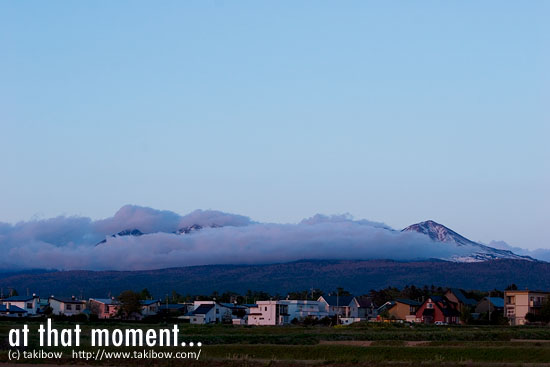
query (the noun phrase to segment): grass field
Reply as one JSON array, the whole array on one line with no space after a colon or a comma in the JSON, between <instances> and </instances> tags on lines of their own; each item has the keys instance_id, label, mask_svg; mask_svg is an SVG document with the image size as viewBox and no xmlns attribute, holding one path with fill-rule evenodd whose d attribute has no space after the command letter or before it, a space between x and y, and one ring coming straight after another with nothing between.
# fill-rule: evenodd
<instances>
[{"instance_id":1,"label":"grass field","mask_svg":"<svg viewBox=\"0 0 550 367\"><path fill-rule=\"evenodd\" d=\"M122 329L129 328L170 328L173 324L153 325L133 323L80 323L83 330L80 347L54 348L39 348L37 331L40 321L27 322L31 331L29 345L25 350L43 349L47 351L60 351L64 352L63 358L21 360L22 363L33 363L95 365L136 365L169 366L183 365L196 366L324 366L328 365L357 366L407 366L428 365L463 366L550 366L550 327L467 326L440 327L420 325L413 326L382 324L361 324L333 327L305 327L295 326L273 327L248 327L225 325L196 325L180 324L180 341L203 343L202 348L176 347L153 348L157 352L174 351L201 352L198 360L159 359L149 358L136 360L128 358L106 359L99 361L88 361L72 358L71 349L94 352L98 349L90 346L90 328ZM7 338L10 329L22 327L22 322L0 321L0 363L9 363L8 353L10 349ZM75 323L55 322L56 328L73 328ZM106 351L132 351L152 348L110 348Z\"/></svg>"}]
</instances>

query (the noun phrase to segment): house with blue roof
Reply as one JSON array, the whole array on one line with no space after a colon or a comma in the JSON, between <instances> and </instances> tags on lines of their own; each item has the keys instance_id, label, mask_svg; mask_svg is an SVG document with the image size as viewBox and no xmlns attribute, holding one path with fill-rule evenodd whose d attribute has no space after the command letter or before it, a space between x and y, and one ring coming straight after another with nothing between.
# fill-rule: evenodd
<instances>
[{"instance_id":1,"label":"house with blue roof","mask_svg":"<svg viewBox=\"0 0 550 367\"><path fill-rule=\"evenodd\" d=\"M445 297L449 301L458 304L458 310L460 311L465 308L467 308L472 312L477 305L477 300L469 298L465 295L461 289L455 288L451 288L445 293Z\"/></svg>"},{"instance_id":2,"label":"house with blue roof","mask_svg":"<svg viewBox=\"0 0 550 367\"><path fill-rule=\"evenodd\" d=\"M224 322L227 323L231 323L233 318L232 304L221 304L215 301L195 301L193 305L193 309L183 316L184 319L189 319L191 324L199 324L220 323Z\"/></svg>"},{"instance_id":3,"label":"house with blue roof","mask_svg":"<svg viewBox=\"0 0 550 367\"><path fill-rule=\"evenodd\" d=\"M0 305L0 317L25 317L29 314L28 313L27 311L17 306L13 305L10 305L9 303L5 305L3 304Z\"/></svg>"},{"instance_id":4,"label":"house with blue roof","mask_svg":"<svg viewBox=\"0 0 550 367\"><path fill-rule=\"evenodd\" d=\"M158 314L160 310L161 302L160 300L142 300L140 301L141 307L141 312L142 316L153 316Z\"/></svg>"},{"instance_id":5,"label":"house with blue roof","mask_svg":"<svg viewBox=\"0 0 550 367\"><path fill-rule=\"evenodd\" d=\"M1 300L1 305L8 306L15 306L26 311L30 315L35 315L39 313L40 307L40 299L35 293L31 296L14 296Z\"/></svg>"}]
</instances>

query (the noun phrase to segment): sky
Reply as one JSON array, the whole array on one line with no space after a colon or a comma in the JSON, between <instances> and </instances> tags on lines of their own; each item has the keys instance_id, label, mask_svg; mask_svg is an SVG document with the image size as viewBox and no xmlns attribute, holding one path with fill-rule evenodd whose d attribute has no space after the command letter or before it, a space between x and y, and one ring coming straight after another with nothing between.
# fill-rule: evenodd
<instances>
[{"instance_id":1,"label":"sky","mask_svg":"<svg viewBox=\"0 0 550 367\"><path fill-rule=\"evenodd\" d=\"M431 218L476 241L500 240L527 249L550 248L550 68L550 1L471 1L370 2L286 1L183 1L10 2L0 4L0 222L13 223L62 215L89 217L95 220L110 217L127 203L185 214L197 209L211 209L240 214L263 223L296 223L319 212L327 215L349 213L355 218L382 222L396 229Z\"/></svg>"}]
</instances>

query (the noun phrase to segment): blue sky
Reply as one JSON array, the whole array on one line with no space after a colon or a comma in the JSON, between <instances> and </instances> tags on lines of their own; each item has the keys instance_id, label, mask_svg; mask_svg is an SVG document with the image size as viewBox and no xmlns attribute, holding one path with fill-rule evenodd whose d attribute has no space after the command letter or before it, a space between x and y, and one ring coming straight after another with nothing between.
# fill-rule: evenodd
<instances>
[{"instance_id":1,"label":"blue sky","mask_svg":"<svg viewBox=\"0 0 550 367\"><path fill-rule=\"evenodd\" d=\"M66 214L104 218L128 203L185 213L209 208L247 215L257 221L294 222L317 213L350 213L357 217L384 222L396 228L433 218L476 241L504 240L515 246L550 248L550 115L550 48L549 1L485 1L353 2L282 1L274 2L175 1L15 2L0 3L0 221L11 222Z\"/></svg>"}]
</instances>

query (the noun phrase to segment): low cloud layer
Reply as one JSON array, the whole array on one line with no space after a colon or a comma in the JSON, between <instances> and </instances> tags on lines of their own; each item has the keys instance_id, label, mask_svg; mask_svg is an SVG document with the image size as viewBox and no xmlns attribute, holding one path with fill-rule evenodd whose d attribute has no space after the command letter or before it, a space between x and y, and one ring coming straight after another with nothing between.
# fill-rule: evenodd
<instances>
[{"instance_id":1,"label":"low cloud layer","mask_svg":"<svg viewBox=\"0 0 550 367\"><path fill-rule=\"evenodd\" d=\"M511 251L517 254L525 256L529 256L535 259L550 262L550 249L538 249L530 250L512 246L507 243L503 241L491 241L488 246L500 249Z\"/></svg>"},{"instance_id":2,"label":"low cloud layer","mask_svg":"<svg viewBox=\"0 0 550 367\"><path fill-rule=\"evenodd\" d=\"M123 207L112 217L96 221L83 217L62 217L11 224L0 223L0 252L5 255L0 260L0 269L7 270L38 268L70 270L75 269L102 270L139 270L207 264L244 264L284 262L305 259L380 259L413 260L432 258L445 258L459 254L460 248L447 246L434 242L420 233L396 231L384 224L365 220L355 220L348 215L327 216L317 215L295 224L258 223L244 216L209 210L198 210L183 216L173 212L129 205ZM140 229L144 236L110 236L126 229ZM176 235L177 230L197 224L205 228L188 234ZM106 237L107 242L96 245Z\"/></svg>"}]
</instances>

